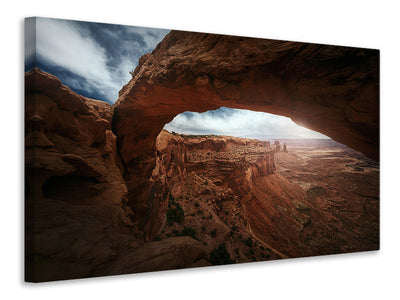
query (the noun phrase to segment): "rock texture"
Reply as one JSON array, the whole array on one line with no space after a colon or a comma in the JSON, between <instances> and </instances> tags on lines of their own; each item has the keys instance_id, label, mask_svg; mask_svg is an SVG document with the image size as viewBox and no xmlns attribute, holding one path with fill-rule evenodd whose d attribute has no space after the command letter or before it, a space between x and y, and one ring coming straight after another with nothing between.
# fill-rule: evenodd
<instances>
[{"instance_id":1,"label":"rock texture","mask_svg":"<svg viewBox=\"0 0 400 300\"><path fill-rule=\"evenodd\" d=\"M268 112L289 117L302 126L318 131L375 159L379 160L379 51L373 50L185 32L171 31L152 53L142 56L129 84L123 87L115 106L77 95L53 76L35 69L25 74L26 280L43 281L218 264L375 249L379 248L379 194L375 188L358 190L354 187L364 180L370 186L378 186L373 164L358 156L348 167L344 158L332 169L345 179L332 188L322 184L303 169L304 163L296 153L274 152L269 143L229 137L173 135L161 129L178 114L187 110L200 112L218 108L222 106ZM285 169L292 161L297 163L296 171L287 173ZM329 160L322 157L317 163L330 169ZM313 187L306 186L299 178L313 182ZM339 172L342 167L355 178ZM348 189L342 187L350 182L355 183ZM371 174L360 174L366 167ZM304 156L307 162L315 157ZM355 199L353 204L348 204L348 199ZM276 155L281 165L275 163Z\"/></svg>"},{"instance_id":2,"label":"rock texture","mask_svg":"<svg viewBox=\"0 0 400 300\"><path fill-rule=\"evenodd\" d=\"M133 78L120 92L120 97L115 105L113 119L113 131L118 137L118 148L125 167L125 176L129 193L143 208L150 196L151 185L148 181L155 166L155 140L162 128L178 114L185 111L195 111L200 112L218 108L222 106L262 111L291 117L298 124L320 132L377 160L379 159L379 51L375 50L238 37L197 33L171 31L153 52L143 56L133 74ZM147 223L146 216L141 215L142 223Z\"/></svg>"},{"instance_id":3,"label":"rock texture","mask_svg":"<svg viewBox=\"0 0 400 300\"><path fill-rule=\"evenodd\" d=\"M117 136L111 131L111 122L118 122L121 112L118 107L114 113L108 104L79 96L50 74L35 69L25 75L26 109L25 113L26 237L26 280L35 282L173 269L314 255L379 249L379 170L377 163L350 149L338 144L322 147L311 144L297 146L292 143L290 153L275 152L270 142L224 136L193 136L172 134L162 129L155 140L153 156L149 154L126 163L116 145L125 138ZM330 170L321 175L320 169Z\"/></svg>"},{"instance_id":4,"label":"rock texture","mask_svg":"<svg viewBox=\"0 0 400 300\"><path fill-rule=\"evenodd\" d=\"M119 235L123 237L133 226L131 219L131 210L125 205L127 189L119 167L119 161L116 148L116 138L111 129L110 119L112 112L111 106L101 102L87 99L73 92L52 75L35 69L25 75L25 112L26 130L25 135L26 213L26 235L27 239L26 250L27 280L39 281L71 278L90 275L94 266L108 262L116 253L114 247Z\"/></svg>"},{"instance_id":5,"label":"rock texture","mask_svg":"<svg viewBox=\"0 0 400 300\"><path fill-rule=\"evenodd\" d=\"M172 212L177 207L181 207L185 218L168 219L157 237L163 239L184 231L190 232L205 245L208 253L223 243L234 262L244 262L314 255L319 254L340 253L379 248L379 224L378 191L379 173L376 168L377 164L354 151L330 140L296 141L288 141L292 151L288 153L273 151L269 145L258 141L231 137L174 135L162 130L163 140L182 139L186 149L186 172L183 180L169 183L169 204L167 212ZM206 145L216 145L216 148L195 147L203 144L205 140L209 141ZM224 139L228 145L221 150L219 142Z\"/></svg>"},{"instance_id":6,"label":"rock texture","mask_svg":"<svg viewBox=\"0 0 400 300\"><path fill-rule=\"evenodd\" d=\"M179 235L183 232L188 232L202 242L208 254L222 245L226 248L230 256L234 262L242 262L286 258L287 256L257 237L253 232L249 222L247 204L253 197L254 182L260 178L271 178L275 177L274 153L271 149L268 142L225 136L191 136L171 134L163 130L157 140L157 146L161 140L168 141L179 139L185 147L185 176L179 181L168 181L169 196L168 201L167 220L156 238L163 239L173 235ZM183 218L176 218L175 210L181 210Z\"/></svg>"},{"instance_id":7,"label":"rock texture","mask_svg":"<svg viewBox=\"0 0 400 300\"><path fill-rule=\"evenodd\" d=\"M148 237L152 238L156 236L165 222L168 203L168 195L173 185L175 189L180 189L186 175L186 151L183 143L183 139L177 136L174 136L163 130L157 138L156 145L156 164L150 179L151 189L150 197L148 198L145 206L138 209L136 205L140 205L144 202L135 202L136 197L132 197L132 205L137 213L136 217L141 215L141 212L146 214L145 222L139 218L139 226L145 233Z\"/></svg>"},{"instance_id":8,"label":"rock texture","mask_svg":"<svg viewBox=\"0 0 400 300\"><path fill-rule=\"evenodd\" d=\"M358 152L331 140L286 140L291 150L287 153L275 153L276 172L293 184L299 185L305 193L305 197L309 203L296 200L294 202L297 210L309 216L309 221L301 232L299 238L299 244L303 245L303 254L314 253L322 254L331 253L341 253L379 249L379 164Z\"/></svg>"},{"instance_id":9,"label":"rock texture","mask_svg":"<svg viewBox=\"0 0 400 300\"><path fill-rule=\"evenodd\" d=\"M148 246L144 247L143 234L137 230L137 222L131 208L123 175L123 167L116 149L116 136L112 133L110 124L112 113L111 106L103 102L85 98L75 93L65 86L54 76L36 69L25 74L25 178L26 220L25 224L26 248L26 281L43 281L78 278L103 275L105 269L118 273L127 269L131 272L151 271L156 267L160 270L188 266L202 259L202 252L194 239L189 240L164 242L159 246L154 242L154 251L149 253ZM167 173L173 172L174 166L168 161L180 148L167 146L160 147L160 169ZM137 265L133 262L123 268L118 267L121 260L124 255L147 258L156 264L150 263ZM188 256L183 256L176 260L176 266L171 259L171 253L175 250L179 253L193 253ZM155 210L151 210L153 222L163 222ZM154 193L154 200L163 191L164 186Z\"/></svg>"},{"instance_id":10,"label":"rock texture","mask_svg":"<svg viewBox=\"0 0 400 300\"><path fill-rule=\"evenodd\" d=\"M184 236L186 237L172 237L164 239L161 241L147 243L142 247L134 250L130 250L124 253L108 268L101 271L100 275L106 275L104 276L143 272L164 270L167 269L175 269L188 267L202 259L206 254L204 246L199 242L190 237ZM201 261L202 266L207 265L207 262Z\"/></svg>"}]
</instances>

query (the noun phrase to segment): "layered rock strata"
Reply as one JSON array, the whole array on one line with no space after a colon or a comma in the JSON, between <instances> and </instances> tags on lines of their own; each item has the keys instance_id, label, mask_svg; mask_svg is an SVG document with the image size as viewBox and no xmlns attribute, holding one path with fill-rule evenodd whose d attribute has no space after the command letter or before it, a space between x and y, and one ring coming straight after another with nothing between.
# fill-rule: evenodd
<instances>
[{"instance_id":1,"label":"layered rock strata","mask_svg":"<svg viewBox=\"0 0 400 300\"><path fill-rule=\"evenodd\" d=\"M267 143L221 137L186 137L163 132L162 127L183 111L206 111L224 106L272 113L290 117L298 124L323 133L375 159L379 160L379 52L374 50L173 31L152 52L143 56L130 81L120 92L119 99L113 107L105 103L77 95L53 76L35 69L26 74L25 93L26 253L27 279L34 281L52 280L205 265L210 264L205 258L218 246L223 245L236 262L329 253L333 253L329 230L346 228L340 215L333 207L335 218L320 211L324 204L315 205L301 187L289 181L276 171L273 152ZM369 245L357 244L347 249L377 249L376 223L368 233ZM171 222L169 211L179 212L180 205L186 217L180 222ZM339 237L345 241L352 234L346 232ZM315 233L317 227L323 228L322 232ZM376 207L376 195L371 208ZM246 153L239 157L240 148ZM174 260L174 253L181 256Z\"/></svg>"},{"instance_id":2,"label":"layered rock strata","mask_svg":"<svg viewBox=\"0 0 400 300\"><path fill-rule=\"evenodd\" d=\"M219 108L221 106L267 112L289 117L300 125L318 131L375 159L379 160L379 51L366 49L238 37L175 31L171 31L152 53L142 56L130 82L120 91L120 96L115 106L113 117L113 131L118 137L118 149L125 167L124 174L128 189L128 197L133 197L145 209L151 186L148 182L156 163L155 150L155 142L157 136L165 124L169 122L178 114L185 111L194 111L201 112ZM145 215L141 215L142 223L150 222Z\"/></svg>"},{"instance_id":3,"label":"layered rock strata","mask_svg":"<svg viewBox=\"0 0 400 300\"><path fill-rule=\"evenodd\" d=\"M138 223L133 211L137 207L127 196L127 188L123 177L124 169L116 147L117 138L111 130L112 107L106 103L86 98L75 93L65 86L54 76L36 69L25 74L25 193L26 281L43 281L78 278L130 272L150 271L155 268L160 270L188 266L203 258L204 252L194 239L177 237L166 242L144 246L144 233L138 230ZM166 192L166 178L177 169L184 172L184 166L175 164L174 156L179 154L179 146L171 141L168 145L160 146L159 160L152 179L154 183L153 199L159 201L150 216L155 228L160 228L158 224L164 220L162 201ZM135 256L150 260L146 263L137 259L122 268L118 267L125 256ZM170 256L180 252L190 254L176 259L176 266ZM176 180L180 180L184 173L176 176ZM156 173L166 174L165 179Z\"/></svg>"}]
</instances>

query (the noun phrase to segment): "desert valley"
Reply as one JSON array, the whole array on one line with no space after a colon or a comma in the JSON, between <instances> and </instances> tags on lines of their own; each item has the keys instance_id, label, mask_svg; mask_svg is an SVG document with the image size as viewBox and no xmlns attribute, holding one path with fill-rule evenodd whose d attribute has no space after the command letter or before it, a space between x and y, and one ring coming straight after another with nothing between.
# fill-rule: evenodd
<instances>
[{"instance_id":1,"label":"desert valley","mask_svg":"<svg viewBox=\"0 0 400 300\"><path fill-rule=\"evenodd\" d=\"M136 67L112 104L82 96L65 85L55 76L36 67L30 68L25 74L25 257L26 281L38 282L227 264L375 250L379 249L379 52L375 50L177 31L170 31L151 52L141 56ZM164 129L177 115L187 112L199 113L216 110L222 107L274 114L289 118L296 124L318 132L332 139L258 139L208 134L184 134ZM89 73L100 80L104 80L95 73Z\"/></svg>"},{"instance_id":2,"label":"desert valley","mask_svg":"<svg viewBox=\"0 0 400 300\"><path fill-rule=\"evenodd\" d=\"M151 175L153 202L143 203L130 200L125 178L124 166L117 151L116 136L111 130L112 108L109 104L79 96L61 84L57 78L37 69L26 74L26 121L26 173L27 223L28 241L27 263L32 275L39 281L214 265L379 249L379 164L356 151L331 140L294 140L268 141L212 135L182 135L162 130L156 140L156 163ZM149 230L144 230L149 223L153 227ZM138 218L138 212L143 212L144 217Z\"/></svg>"},{"instance_id":3,"label":"desert valley","mask_svg":"<svg viewBox=\"0 0 400 300\"><path fill-rule=\"evenodd\" d=\"M179 154L173 151L165 161L171 162L166 174L172 183L170 190L166 224L156 239L161 239L175 235L188 234L204 244L209 254L223 243L234 262L241 262L359 251L379 248L379 193L378 189L379 171L377 163L361 154L331 140L285 140L286 152L278 145L269 142L224 136L193 136L174 134L163 131L157 139L159 152L167 142L173 145L183 143L184 152ZM172 180L183 170L177 166L184 166L185 177L183 181ZM184 217L179 218L179 209ZM219 263L229 263L228 259ZM178 161L183 158L184 163Z\"/></svg>"}]
</instances>

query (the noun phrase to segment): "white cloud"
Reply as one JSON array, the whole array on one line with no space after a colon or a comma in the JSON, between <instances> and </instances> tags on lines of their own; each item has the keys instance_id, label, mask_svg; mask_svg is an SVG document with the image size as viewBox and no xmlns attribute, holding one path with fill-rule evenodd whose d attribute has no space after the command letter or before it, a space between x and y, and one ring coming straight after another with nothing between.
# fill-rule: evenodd
<instances>
[{"instance_id":1,"label":"white cloud","mask_svg":"<svg viewBox=\"0 0 400 300\"><path fill-rule=\"evenodd\" d=\"M146 47L151 50L155 48L158 43L162 40L169 30L164 29L160 29L143 27L135 27L131 26L133 27L127 27L127 31L134 33L140 34L146 44Z\"/></svg>"},{"instance_id":2,"label":"white cloud","mask_svg":"<svg viewBox=\"0 0 400 300\"><path fill-rule=\"evenodd\" d=\"M70 22L60 20L37 18L37 51L39 55L44 57L49 61L57 65L65 68L85 78L91 78L95 81L99 81L103 79L109 81L111 78L106 66L107 58L105 54L105 50L98 45L95 41L88 37L84 37L77 27Z\"/></svg>"},{"instance_id":3,"label":"white cloud","mask_svg":"<svg viewBox=\"0 0 400 300\"><path fill-rule=\"evenodd\" d=\"M187 134L207 134L228 135L240 137L246 137L262 139L271 139L278 138L282 139L301 138L329 138L321 134L297 125L289 118L271 114L246 110L223 108L214 112L198 113L188 112L178 115L169 123L164 126L166 130Z\"/></svg>"},{"instance_id":4,"label":"white cloud","mask_svg":"<svg viewBox=\"0 0 400 300\"><path fill-rule=\"evenodd\" d=\"M127 26L116 27L111 24L109 28L103 23L95 35L83 21L79 23L66 20L42 18L36 18L36 44L36 50L37 56L53 67L60 67L84 79L80 81L75 78L64 78L64 83L72 88L80 89L89 92L96 91L95 95L104 95L108 98L99 100L117 101L119 91L130 79L129 71L133 70L137 65L139 57L145 53L152 51L169 30ZM31 55L29 49L26 50L27 56Z\"/></svg>"},{"instance_id":5,"label":"white cloud","mask_svg":"<svg viewBox=\"0 0 400 300\"><path fill-rule=\"evenodd\" d=\"M41 18L37 18L37 49L36 47L37 55L54 65L62 67L77 75L85 78L92 88L97 89L112 100L117 100L118 90L122 87L120 82L114 80L107 63L108 59L105 50L93 39L72 22L62 20ZM72 81L68 83L73 85Z\"/></svg>"}]
</instances>

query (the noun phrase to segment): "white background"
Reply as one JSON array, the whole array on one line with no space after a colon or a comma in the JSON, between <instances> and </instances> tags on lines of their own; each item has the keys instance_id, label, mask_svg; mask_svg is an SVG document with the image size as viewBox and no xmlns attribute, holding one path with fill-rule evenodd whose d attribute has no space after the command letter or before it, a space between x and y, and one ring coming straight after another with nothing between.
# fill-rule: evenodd
<instances>
[{"instance_id":1,"label":"white background","mask_svg":"<svg viewBox=\"0 0 400 300\"><path fill-rule=\"evenodd\" d=\"M178 299L249 299L253 298L304 299L399 299L399 258L400 254L398 177L399 169L399 73L400 69L399 60L399 8L395 6L396 1L269 1L170 1L121 1L115 0L99 1L3 1L1 11L1 54L2 68L0 74L2 110L0 114L1 126L1 145L0 270L0 299L151 299L155 298ZM163 272L42 284L27 284L23 282L23 231L22 227L23 209L22 185L23 177L23 105L23 18L29 16L53 17L133 25L240 35L374 48L381 49L381 243L380 252L341 255L189 270Z\"/></svg>"}]
</instances>

